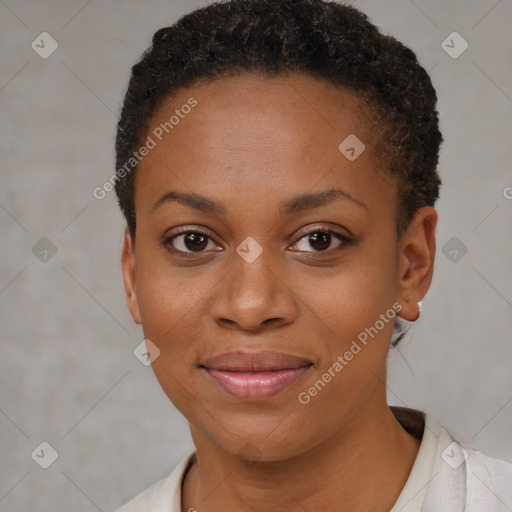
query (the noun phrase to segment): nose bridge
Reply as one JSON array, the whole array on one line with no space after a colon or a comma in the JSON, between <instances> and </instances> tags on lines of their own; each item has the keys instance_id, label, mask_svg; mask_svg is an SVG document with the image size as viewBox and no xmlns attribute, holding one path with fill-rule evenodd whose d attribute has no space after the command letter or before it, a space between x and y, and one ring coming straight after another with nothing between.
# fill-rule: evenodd
<instances>
[{"instance_id":1,"label":"nose bridge","mask_svg":"<svg viewBox=\"0 0 512 512\"><path fill-rule=\"evenodd\" d=\"M282 324L291 322L296 314L296 309L293 295L283 281L270 250L264 249L253 239L246 239L238 246L229 263L233 270L226 276L220 292L215 299L212 308L212 315L217 322L236 324L242 329L253 330L260 328L267 321L273 319L275 324Z\"/></svg>"}]
</instances>

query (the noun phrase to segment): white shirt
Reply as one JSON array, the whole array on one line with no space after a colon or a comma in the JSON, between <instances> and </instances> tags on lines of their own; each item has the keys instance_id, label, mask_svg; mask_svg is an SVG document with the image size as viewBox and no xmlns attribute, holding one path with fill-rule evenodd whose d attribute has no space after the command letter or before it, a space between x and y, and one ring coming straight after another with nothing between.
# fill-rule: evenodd
<instances>
[{"instance_id":1,"label":"white shirt","mask_svg":"<svg viewBox=\"0 0 512 512\"><path fill-rule=\"evenodd\" d=\"M391 406L391 410L406 430L422 440L418 453L407 481L396 502L390 512L512 512L512 463L489 457L467 446L460 444L430 416L417 410ZM181 488L184 477L195 457L194 451L183 458L169 476L161 480L139 494L115 512L181 512Z\"/></svg>"}]
</instances>

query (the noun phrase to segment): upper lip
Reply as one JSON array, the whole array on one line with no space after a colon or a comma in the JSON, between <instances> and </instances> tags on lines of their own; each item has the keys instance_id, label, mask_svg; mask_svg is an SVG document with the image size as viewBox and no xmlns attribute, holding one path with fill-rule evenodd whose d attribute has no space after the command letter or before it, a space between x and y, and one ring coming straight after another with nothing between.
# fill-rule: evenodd
<instances>
[{"instance_id":1,"label":"upper lip","mask_svg":"<svg viewBox=\"0 0 512 512\"><path fill-rule=\"evenodd\" d=\"M247 352L241 351L233 351L209 358L201 366L216 370L221 370L237 372L247 372L268 371L300 368L310 366L312 362L304 358L284 353L272 351Z\"/></svg>"}]
</instances>

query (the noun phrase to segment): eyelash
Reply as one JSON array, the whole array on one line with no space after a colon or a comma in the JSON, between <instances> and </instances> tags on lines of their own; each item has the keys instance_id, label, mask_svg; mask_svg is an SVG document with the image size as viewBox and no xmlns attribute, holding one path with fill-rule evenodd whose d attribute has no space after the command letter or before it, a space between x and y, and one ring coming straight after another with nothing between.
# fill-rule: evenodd
<instances>
[{"instance_id":1,"label":"eyelash","mask_svg":"<svg viewBox=\"0 0 512 512\"><path fill-rule=\"evenodd\" d=\"M342 243L334 249L330 249L323 251L296 251L294 252L313 254L328 254L330 255L344 249L346 246L350 246L354 241L346 236L325 227L316 226L304 233L303 233L297 241L292 245L295 245L303 239L312 234L319 233L331 235ZM199 251L197 252L192 251L188 252L175 249L172 244L173 240L180 236L188 234L197 234L213 240L206 232L196 228L180 227L173 235L164 237L162 243L168 250L182 257L196 257L207 253Z\"/></svg>"}]
</instances>

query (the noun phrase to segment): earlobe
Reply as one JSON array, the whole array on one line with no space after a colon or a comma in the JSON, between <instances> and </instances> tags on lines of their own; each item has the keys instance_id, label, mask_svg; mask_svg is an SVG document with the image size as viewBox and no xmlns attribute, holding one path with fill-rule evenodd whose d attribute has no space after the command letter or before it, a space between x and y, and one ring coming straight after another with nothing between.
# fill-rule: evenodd
<instances>
[{"instance_id":1,"label":"earlobe","mask_svg":"<svg viewBox=\"0 0 512 512\"><path fill-rule=\"evenodd\" d=\"M400 295L398 300L402 306L399 316L408 321L413 322L418 319L420 312L419 304L429 289L432 280L436 248L435 231L438 216L434 208L427 206L418 209L407 230L402 236L399 246L399 281Z\"/></svg>"},{"instance_id":2,"label":"earlobe","mask_svg":"<svg viewBox=\"0 0 512 512\"><path fill-rule=\"evenodd\" d=\"M128 308L135 323L141 324L141 318L136 291L135 280L135 251L134 242L127 228L124 234L123 247L121 257L121 266L126 300Z\"/></svg>"}]
</instances>

